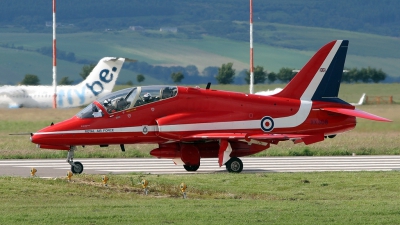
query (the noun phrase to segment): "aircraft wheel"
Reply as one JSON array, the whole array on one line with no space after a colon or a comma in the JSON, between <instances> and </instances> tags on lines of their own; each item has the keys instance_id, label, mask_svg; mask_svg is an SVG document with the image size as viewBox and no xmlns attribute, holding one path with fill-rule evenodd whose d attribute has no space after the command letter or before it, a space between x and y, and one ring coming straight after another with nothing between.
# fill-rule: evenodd
<instances>
[{"instance_id":1,"label":"aircraft wheel","mask_svg":"<svg viewBox=\"0 0 400 225\"><path fill-rule=\"evenodd\" d=\"M81 174L83 172L83 168L84 168L82 164L83 163L78 162L74 162L74 165L71 165L71 172L75 174Z\"/></svg>"},{"instance_id":2,"label":"aircraft wheel","mask_svg":"<svg viewBox=\"0 0 400 225\"><path fill-rule=\"evenodd\" d=\"M238 158L236 157L232 157L230 160L225 163L226 167L227 170L232 173L240 173L243 169L243 165L242 161Z\"/></svg>"},{"instance_id":3,"label":"aircraft wheel","mask_svg":"<svg viewBox=\"0 0 400 225\"><path fill-rule=\"evenodd\" d=\"M183 167L188 171L197 171L200 166L198 165L184 165Z\"/></svg>"}]
</instances>

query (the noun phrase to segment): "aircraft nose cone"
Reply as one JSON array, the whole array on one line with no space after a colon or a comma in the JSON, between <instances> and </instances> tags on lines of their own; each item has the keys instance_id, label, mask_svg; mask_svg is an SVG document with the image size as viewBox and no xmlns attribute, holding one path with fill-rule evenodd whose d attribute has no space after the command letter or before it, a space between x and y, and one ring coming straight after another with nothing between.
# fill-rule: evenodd
<instances>
[{"instance_id":1,"label":"aircraft nose cone","mask_svg":"<svg viewBox=\"0 0 400 225\"><path fill-rule=\"evenodd\" d=\"M31 133L30 140L32 143L39 144L38 139L38 135L36 135L33 133Z\"/></svg>"},{"instance_id":2,"label":"aircraft nose cone","mask_svg":"<svg viewBox=\"0 0 400 225\"><path fill-rule=\"evenodd\" d=\"M34 133L31 133L30 140L32 143L39 144L43 144L47 143L50 139L48 138L51 136L45 135L41 132L46 132L46 128L43 129L38 131Z\"/></svg>"},{"instance_id":3,"label":"aircraft nose cone","mask_svg":"<svg viewBox=\"0 0 400 225\"><path fill-rule=\"evenodd\" d=\"M37 131L38 132L31 133L30 138L31 142L37 144L48 144L49 141L52 141L53 137L50 133L54 131L55 125L50 125L50 126L43 128Z\"/></svg>"},{"instance_id":4,"label":"aircraft nose cone","mask_svg":"<svg viewBox=\"0 0 400 225\"><path fill-rule=\"evenodd\" d=\"M60 144L60 141L59 141L53 137L51 137L48 135L38 134L32 133L30 138L31 142L37 144L37 147L40 148L44 149L61 150L70 150L70 145L62 144Z\"/></svg>"}]
</instances>

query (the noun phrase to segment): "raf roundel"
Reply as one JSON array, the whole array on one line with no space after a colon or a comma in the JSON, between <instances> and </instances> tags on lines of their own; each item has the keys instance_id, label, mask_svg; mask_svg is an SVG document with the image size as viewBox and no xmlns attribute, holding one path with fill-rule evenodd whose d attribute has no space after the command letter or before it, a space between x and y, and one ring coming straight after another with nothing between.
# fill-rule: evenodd
<instances>
[{"instance_id":1,"label":"raf roundel","mask_svg":"<svg viewBox=\"0 0 400 225\"><path fill-rule=\"evenodd\" d=\"M273 130L274 126L274 122L272 118L268 116L266 116L261 119L261 129L265 132L271 132L269 131Z\"/></svg>"},{"instance_id":2,"label":"raf roundel","mask_svg":"<svg viewBox=\"0 0 400 225\"><path fill-rule=\"evenodd\" d=\"M148 129L147 125L144 125L142 131L142 133L146 135L148 133Z\"/></svg>"}]
</instances>

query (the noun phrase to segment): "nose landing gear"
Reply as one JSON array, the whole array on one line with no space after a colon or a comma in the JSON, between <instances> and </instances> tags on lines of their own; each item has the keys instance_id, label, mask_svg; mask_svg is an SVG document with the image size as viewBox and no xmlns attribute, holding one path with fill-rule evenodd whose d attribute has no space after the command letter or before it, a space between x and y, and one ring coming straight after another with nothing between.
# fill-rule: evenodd
<instances>
[{"instance_id":1,"label":"nose landing gear","mask_svg":"<svg viewBox=\"0 0 400 225\"><path fill-rule=\"evenodd\" d=\"M75 149L76 151L76 146L71 146L69 152L68 150L67 161L71 166L71 172L75 174L80 174L82 173L84 168L82 164L83 163L78 162L74 162L73 160L74 154Z\"/></svg>"}]
</instances>

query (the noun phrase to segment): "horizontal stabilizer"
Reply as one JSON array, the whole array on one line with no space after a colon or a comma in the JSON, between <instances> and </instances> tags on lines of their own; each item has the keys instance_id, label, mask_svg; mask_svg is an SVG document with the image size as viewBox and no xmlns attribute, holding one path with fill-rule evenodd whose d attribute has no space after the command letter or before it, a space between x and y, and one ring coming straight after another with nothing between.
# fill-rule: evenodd
<instances>
[{"instance_id":1,"label":"horizontal stabilizer","mask_svg":"<svg viewBox=\"0 0 400 225\"><path fill-rule=\"evenodd\" d=\"M379 121L388 122L392 122L391 120L381 117L359 110L355 109L336 108L321 108L321 110L323 110L341 114L351 116L358 117L366 119Z\"/></svg>"}]
</instances>

